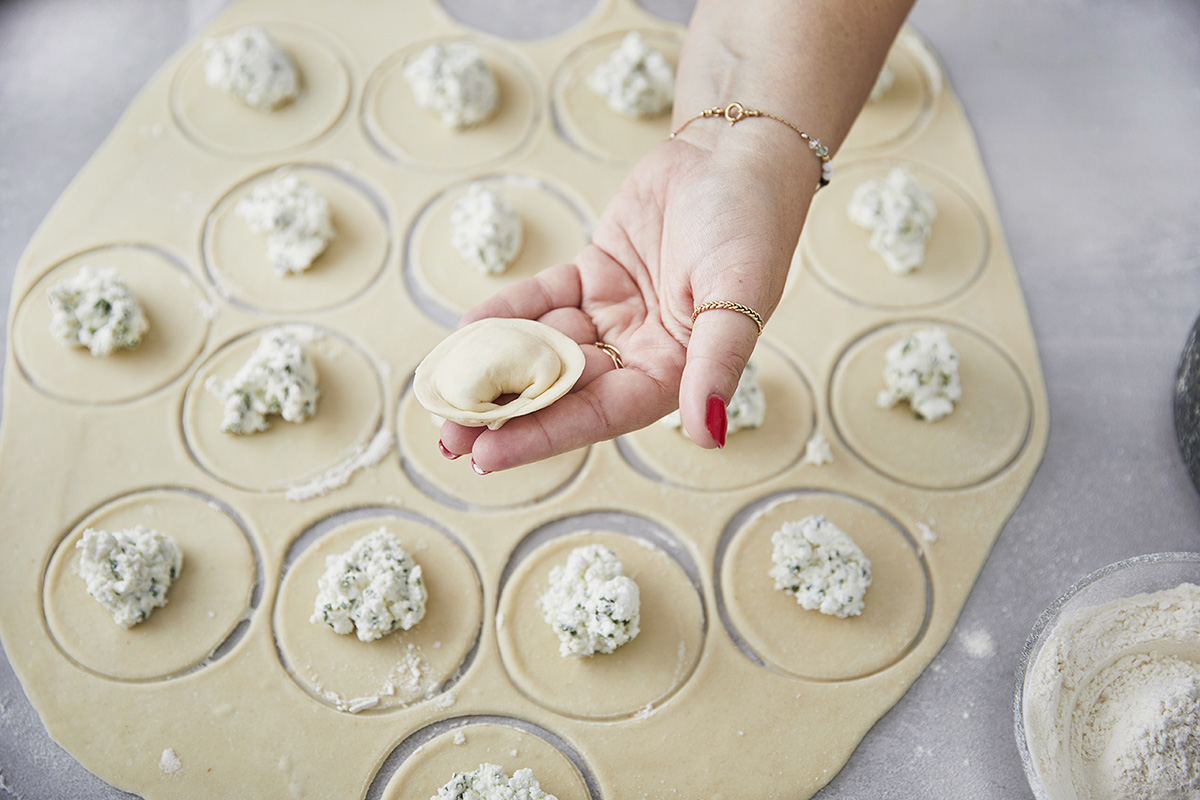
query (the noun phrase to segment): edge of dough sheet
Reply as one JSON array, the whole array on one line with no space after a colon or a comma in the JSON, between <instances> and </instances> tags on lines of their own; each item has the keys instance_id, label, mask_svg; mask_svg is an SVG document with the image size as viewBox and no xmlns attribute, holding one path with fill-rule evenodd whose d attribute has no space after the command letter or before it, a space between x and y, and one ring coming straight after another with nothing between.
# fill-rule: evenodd
<instances>
[{"instance_id":1,"label":"edge of dough sheet","mask_svg":"<svg viewBox=\"0 0 1200 800\"><path fill-rule=\"evenodd\" d=\"M0 448L0 503L11 511L8 557L0 567L0 632L14 669L51 736L101 779L154 800L202 796L365 797L398 746L433 723L496 717L519 719L565 742L603 797L806 799L832 779L873 724L894 705L945 643L994 541L1020 500L1043 456L1048 430L1047 400L1033 336L976 143L958 101L942 82L922 127L892 144L839 155L839 160L882 158L936 164L978 203L990 233L987 260L977 280L944 303L901 311L873 309L830 292L797 257L793 279L766 333L793 360L815 392L817 428L829 438L836 461L822 469L796 464L759 485L721 493L671 488L633 470L613 442L593 446L580 473L549 500L511 509L482 510L445 504L410 483L393 452L340 488L304 503L289 502L281 493L232 489L196 467L180 433L183 394L200 364L222 344L252 329L279 322L312 322L344 333L366 352L383 383L384 409L378 430L395 430L399 398L420 357L447 333L409 298L401 269L407 226L430 196L469 175L499 171L568 175L595 214L626 172L583 155L555 134L548 110L553 68L585 40L632 27L679 31L624 0L602 0L583 22L549 39L512 43L467 30L430 1L371 6L372 14L353 15L327 0L247 0L222 13L206 34L258 20L287 18L329 40L349 69L352 100L334 127L302 149L241 159L218 155L194 145L171 120L168 101L173 75L197 40L173 57L137 96L110 136L59 199L21 258L14 283ZM707 620L698 666L674 695L631 716L599 723L556 713L523 696L507 677L496 634L499 585L528 534L572 524L594 530L610 517L620 524L653 526L694 571ZM77 666L54 644L42 615L40 584L54 549L79 521L109 500L151 487L181 487L218 500L243 523L260 566L258 600L237 643L197 670L166 680L116 681ZM277 654L272 622L284 563L294 542L365 515L424 520L453 536L473 563L483 590L483 621L474 650L452 684L411 705L348 714L316 700L289 678ZM777 495L816 490L842 493L877 507L907 532L927 574L929 612L922 635L898 661L872 675L848 681L801 680L754 662L733 642L718 604L715 564L729 532ZM885 477L848 449L832 422L828 387L841 352L880 325L912 319L943 319L970 327L1012 359L1027 385L1032 421L1023 447L1012 462L980 485L932 492ZM176 261L206 289L213 309L205 344L193 363L167 386L126 404L92 405L52 399L29 383L14 356L12 319L26 292L48 269L81 250L128 241L155 246ZM231 187L268 168L293 162L334 164L377 193L392 237L386 264L368 292L336 308L300 318L256 313L223 300L204 274L200 245L207 215ZM361 92L374 69L407 43L440 35L471 35L503 47L541 81L539 116L528 141L492 165L466 171L418 171L384 157L361 132ZM164 775L158 759L170 747L182 762L178 773ZM935 544L914 535L917 523L930 524L939 536ZM138 130L162 123L164 135L147 137ZM463 463L464 480L481 480Z\"/></svg>"}]
</instances>

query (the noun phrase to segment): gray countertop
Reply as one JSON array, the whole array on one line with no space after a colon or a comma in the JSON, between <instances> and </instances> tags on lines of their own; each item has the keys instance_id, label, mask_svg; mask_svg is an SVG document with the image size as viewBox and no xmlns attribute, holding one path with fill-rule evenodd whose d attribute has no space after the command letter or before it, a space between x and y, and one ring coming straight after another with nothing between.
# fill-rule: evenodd
<instances>
[{"instance_id":1,"label":"gray countertop","mask_svg":"<svg viewBox=\"0 0 1200 800\"><path fill-rule=\"evenodd\" d=\"M1200 79L1200 5L1190 0L1131 3L1114 0L920 0L911 20L937 52L976 132L1038 340L1053 418L1044 464L1003 532L946 647L902 700L874 728L820 798L1030 798L1012 735L1012 679L1023 640L1042 609L1076 579L1108 563L1143 552L1200 549L1200 502L1183 469L1173 438L1171 396L1178 356L1200 306ZM15 264L38 224L144 83L225 4L222 0L8 0L0 3L0 299L7 308ZM129 797L99 782L48 738L7 663L0 657L0 799ZM550 34L587 14L589 0L445 0L454 16L492 33L528 38ZM687 18L688 0L657 0L647 6L677 21ZM994 653L978 645L984 633L994 644Z\"/></svg>"}]
</instances>

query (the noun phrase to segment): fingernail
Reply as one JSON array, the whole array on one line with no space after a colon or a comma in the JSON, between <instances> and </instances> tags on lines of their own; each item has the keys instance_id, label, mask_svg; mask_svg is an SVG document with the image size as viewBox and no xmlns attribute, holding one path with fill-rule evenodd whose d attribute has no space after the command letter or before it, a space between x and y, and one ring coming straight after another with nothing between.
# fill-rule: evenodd
<instances>
[{"instance_id":1,"label":"fingernail","mask_svg":"<svg viewBox=\"0 0 1200 800\"><path fill-rule=\"evenodd\" d=\"M455 460L462 455L453 453L446 448L441 439L439 439L438 444L439 450L442 456L451 461Z\"/></svg>"},{"instance_id":2,"label":"fingernail","mask_svg":"<svg viewBox=\"0 0 1200 800\"><path fill-rule=\"evenodd\" d=\"M707 402L706 425L708 431L717 443L719 448L723 448L726 440L727 424L727 417L725 403L718 395L711 395Z\"/></svg>"},{"instance_id":3,"label":"fingernail","mask_svg":"<svg viewBox=\"0 0 1200 800\"><path fill-rule=\"evenodd\" d=\"M473 458L471 464L473 470L479 475L485 475L490 474L490 471L483 469L477 465Z\"/></svg>"}]
</instances>

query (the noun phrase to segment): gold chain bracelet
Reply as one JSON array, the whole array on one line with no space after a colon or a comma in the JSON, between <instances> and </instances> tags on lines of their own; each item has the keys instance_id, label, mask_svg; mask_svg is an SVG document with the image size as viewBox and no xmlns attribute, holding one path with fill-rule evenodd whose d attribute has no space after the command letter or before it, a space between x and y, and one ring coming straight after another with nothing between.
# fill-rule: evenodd
<instances>
[{"instance_id":1,"label":"gold chain bracelet","mask_svg":"<svg viewBox=\"0 0 1200 800\"><path fill-rule=\"evenodd\" d=\"M699 113L687 120L668 136L668 140L672 140L691 123L702 118L723 117L732 126L746 118L763 117L782 123L797 133L807 144L809 148L822 163L822 172L818 185L818 190L829 184L832 177L829 149L817 139L811 136L788 121L767 112L747 108L735 101L723 108L719 107L706 108Z\"/></svg>"}]
</instances>

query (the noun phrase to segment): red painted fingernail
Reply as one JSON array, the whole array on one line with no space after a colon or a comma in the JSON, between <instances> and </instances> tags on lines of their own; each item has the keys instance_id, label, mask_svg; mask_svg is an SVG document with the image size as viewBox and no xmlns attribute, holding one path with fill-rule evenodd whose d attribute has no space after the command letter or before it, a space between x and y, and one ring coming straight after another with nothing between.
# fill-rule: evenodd
<instances>
[{"instance_id":1,"label":"red painted fingernail","mask_svg":"<svg viewBox=\"0 0 1200 800\"><path fill-rule=\"evenodd\" d=\"M479 475L485 475L490 474L490 471L483 469L477 465L473 458L471 464L473 470Z\"/></svg>"},{"instance_id":2,"label":"red painted fingernail","mask_svg":"<svg viewBox=\"0 0 1200 800\"><path fill-rule=\"evenodd\" d=\"M716 442L719 448L723 448L726 440L727 424L726 406L723 400L717 395L711 395L707 402L706 425L707 429Z\"/></svg>"},{"instance_id":3,"label":"red painted fingernail","mask_svg":"<svg viewBox=\"0 0 1200 800\"><path fill-rule=\"evenodd\" d=\"M462 455L453 453L446 448L441 439L439 439L438 444L439 450L442 456L451 461L455 460Z\"/></svg>"}]
</instances>

